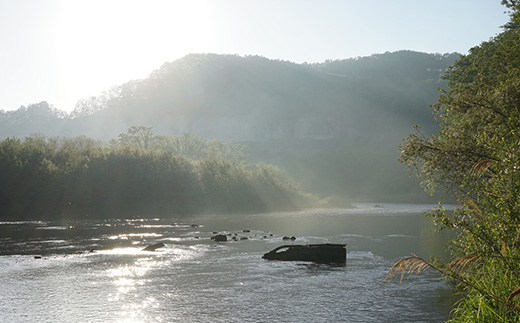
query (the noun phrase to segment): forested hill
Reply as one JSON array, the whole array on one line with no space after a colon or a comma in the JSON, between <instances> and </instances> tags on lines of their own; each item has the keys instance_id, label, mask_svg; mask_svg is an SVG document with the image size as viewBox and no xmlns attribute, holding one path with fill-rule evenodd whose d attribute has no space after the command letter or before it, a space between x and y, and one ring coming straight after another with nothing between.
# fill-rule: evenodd
<instances>
[{"instance_id":1,"label":"forested hill","mask_svg":"<svg viewBox=\"0 0 520 323\"><path fill-rule=\"evenodd\" d=\"M131 126L140 125L152 127L156 134L173 135L190 133L207 138L246 144L252 160L270 162L278 165L310 191L317 192L346 194L355 199L399 199L420 196L415 181L407 179L405 171L398 163L398 143L409 133L413 124L422 124L426 133L436 130L428 106L438 98L439 75L458 58L457 54L429 54L404 51L346 60L328 61L318 64L298 64L255 56L240 57L231 55L193 54L163 65L146 79L134 80L101 93L97 96L78 101L74 112L67 116L43 102L13 111L0 113L0 139L11 136L24 137L37 132L47 136L76 136L81 135L104 140L116 137Z\"/></svg>"}]
</instances>

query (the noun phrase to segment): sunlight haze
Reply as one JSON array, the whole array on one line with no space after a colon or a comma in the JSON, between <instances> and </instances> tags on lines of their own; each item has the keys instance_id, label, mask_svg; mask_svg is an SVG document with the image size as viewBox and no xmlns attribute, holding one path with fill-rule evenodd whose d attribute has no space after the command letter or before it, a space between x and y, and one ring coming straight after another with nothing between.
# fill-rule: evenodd
<instances>
[{"instance_id":1,"label":"sunlight haze","mask_svg":"<svg viewBox=\"0 0 520 323\"><path fill-rule=\"evenodd\" d=\"M389 51L410 50L432 53L458 52L463 53L500 32L508 18L498 0L446 0L436 1L402 0L386 1L329 0L325 1L291 0L284 1L266 0L127 1L72 1L0 0L0 71L0 85L3 90L0 99L0 110L14 110L23 105L46 101L58 109L70 112L78 101L134 79L144 78L164 63L175 60L191 53L204 53L256 55L299 63L351 58Z\"/></svg>"}]
</instances>

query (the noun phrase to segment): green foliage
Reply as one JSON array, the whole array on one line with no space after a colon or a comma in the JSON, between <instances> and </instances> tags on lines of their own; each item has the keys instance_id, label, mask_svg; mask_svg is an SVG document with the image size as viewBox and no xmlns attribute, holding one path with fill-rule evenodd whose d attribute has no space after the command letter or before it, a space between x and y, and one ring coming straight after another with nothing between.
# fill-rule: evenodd
<instances>
[{"instance_id":1,"label":"green foliage","mask_svg":"<svg viewBox=\"0 0 520 323\"><path fill-rule=\"evenodd\" d=\"M245 163L242 147L213 140L207 141L189 134L179 137L155 136L149 127L132 127L109 147L100 142L85 137L61 138L28 137L24 140L8 138L0 142L0 218L19 219L43 219L63 217L92 217L175 216L207 212L221 213L228 212L261 212L306 206L315 201L314 197L303 193L278 171L270 166L261 165L256 166Z\"/></svg>"},{"instance_id":2,"label":"green foliage","mask_svg":"<svg viewBox=\"0 0 520 323\"><path fill-rule=\"evenodd\" d=\"M151 149L157 144L157 140L153 134L152 127L138 126L133 126L128 129L127 133L120 134L117 141L111 141L115 145L128 146L135 147L141 149Z\"/></svg>"},{"instance_id":3,"label":"green foliage","mask_svg":"<svg viewBox=\"0 0 520 323\"><path fill-rule=\"evenodd\" d=\"M439 268L444 274L460 282L467 294L453 313L453 322L520 322L520 302L515 293L520 284L520 80L520 29L513 26L518 22L519 5L518 1L504 1L511 10L511 21L500 35L472 49L448 70L445 77L448 81L449 91L443 91L438 101L433 107L437 117L442 121L438 134L427 137L419 131L407 138L401 147L401 161L422 178L424 187L430 191L444 189L458 199L461 205L455 212L436 211L430 215L442 228L454 229L459 233L451 247L456 261L472 258L475 262L456 272L452 267Z\"/></svg>"},{"instance_id":4,"label":"green foliage","mask_svg":"<svg viewBox=\"0 0 520 323\"><path fill-rule=\"evenodd\" d=\"M130 147L140 149L162 150L169 151L176 155L180 155L193 161L205 159L223 159L241 163L246 161L246 156L243 151L246 146L220 141L215 139L207 141L202 137L187 133L180 136L160 136L154 134L151 127L137 126L133 126L128 129L127 133L120 134L117 140L112 138L110 145L114 147Z\"/></svg>"}]
</instances>

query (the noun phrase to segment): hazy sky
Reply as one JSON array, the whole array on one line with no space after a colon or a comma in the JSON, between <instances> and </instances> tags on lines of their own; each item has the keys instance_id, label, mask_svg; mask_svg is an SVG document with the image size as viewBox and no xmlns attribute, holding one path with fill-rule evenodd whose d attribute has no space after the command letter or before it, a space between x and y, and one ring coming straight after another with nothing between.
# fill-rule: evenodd
<instances>
[{"instance_id":1,"label":"hazy sky","mask_svg":"<svg viewBox=\"0 0 520 323\"><path fill-rule=\"evenodd\" d=\"M186 0L182 1L126 0L0 0L0 110L12 110L24 105L46 101L63 111L72 111L78 99L86 98L133 79L144 78L165 62L175 60L190 53L207 53L257 55L296 62L321 62L327 59L343 59L405 49L431 53L459 52L463 53L500 32L508 17L499 0Z\"/></svg>"}]
</instances>

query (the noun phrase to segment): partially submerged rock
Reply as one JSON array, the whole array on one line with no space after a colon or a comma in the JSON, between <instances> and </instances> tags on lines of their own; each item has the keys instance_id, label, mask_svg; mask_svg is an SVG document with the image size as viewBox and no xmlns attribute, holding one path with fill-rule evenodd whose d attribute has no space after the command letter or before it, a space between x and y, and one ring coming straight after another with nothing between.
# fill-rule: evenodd
<instances>
[{"instance_id":1,"label":"partially submerged rock","mask_svg":"<svg viewBox=\"0 0 520 323\"><path fill-rule=\"evenodd\" d=\"M156 249L161 248L166 246L162 243L155 243L157 244L150 245L143 249L143 251L156 251Z\"/></svg>"},{"instance_id":2,"label":"partially submerged rock","mask_svg":"<svg viewBox=\"0 0 520 323\"><path fill-rule=\"evenodd\" d=\"M211 240L213 240L217 242L223 242L227 241L227 236L222 234L218 234L216 235L212 237L211 236Z\"/></svg>"}]
</instances>

